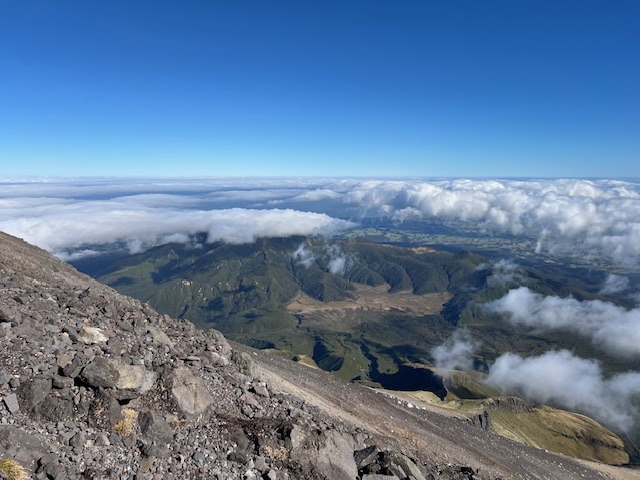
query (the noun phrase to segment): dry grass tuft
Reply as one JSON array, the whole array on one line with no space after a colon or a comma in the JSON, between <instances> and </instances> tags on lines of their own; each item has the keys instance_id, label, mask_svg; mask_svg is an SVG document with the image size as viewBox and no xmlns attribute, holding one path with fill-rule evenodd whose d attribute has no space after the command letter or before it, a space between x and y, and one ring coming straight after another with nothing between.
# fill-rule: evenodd
<instances>
[{"instance_id":1,"label":"dry grass tuft","mask_svg":"<svg viewBox=\"0 0 640 480\"><path fill-rule=\"evenodd\" d=\"M137 421L138 415L137 411L126 407L123 411L123 419L117 422L114 427L113 432L119 435L124 438L130 436L135 428L135 425Z\"/></svg>"},{"instance_id":2,"label":"dry grass tuft","mask_svg":"<svg viewBox=\"0 0 640 480\"><path fill-rule=\"evenodd\" d=\"M9 458L0 459L0 471L7 479L12 480L27 480L28 476L23 466L17 461Z\"/></svg>"}]
</instances>

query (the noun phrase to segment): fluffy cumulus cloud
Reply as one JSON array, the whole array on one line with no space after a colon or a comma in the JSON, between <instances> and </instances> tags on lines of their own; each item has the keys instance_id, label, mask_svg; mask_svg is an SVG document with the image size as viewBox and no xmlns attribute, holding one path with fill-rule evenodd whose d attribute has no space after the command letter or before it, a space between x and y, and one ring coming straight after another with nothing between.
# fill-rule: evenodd
<instances>
[{"instance_id":1,"label":"fluffy cumulus cloud","mask_svg":"<svg viewBox=\"0 0 640 480\"><path fill-rule=\"evenodd\" d=\"M474 355L479 345L477 341L471 337L470 333L464 329L457 329L449 339L442 344L432 349L431 353L435 367L449 370L458 369L471 369L473 366Z\"/></svg>"},{"instance_id":2,"label":"fluffy cumulus cloud","mask_svg":"<svg viewBox=\"0 0 640 480\"><path fill-rule=\"evenodd\" d=\"M492 312L506 315L509 320L515 324L541 330L562 329L578 333L590 339L594 345L613 355L631 357L640 355L640 307L629 310L601 300L579 301L573 298L564 298L553 296L546 296L533 292L526 287L521 287L510 291L502 298L485 304L485 308Z\"/></svg>"},{"instance_id":3,"label":"fluffy cumulus cloud","mask_svg":"<svg viewBox=\"0 0 640 480\"><path fill-rule=\"evenodd\" d=\"M592 253L605 254L616 260L636 265L640 257L640 183L606 180L532 180L528 181L459 179L420 181L311 178L206 178L202 179L26 179L0 180L0 228L27 237L34 228L31 221L37 217L44 222L58 215L69 214L65 228L69 228L74 210L76 224L86 223L85 229L75 225L71 230L93 237L100 236L90 232L91 222L85 215L99 217L110 212L121 215L123 225L131 225L131 217L148 218L150 212L158 213L151 230L161 230L161 235L188 232L159 226L176 222L175 216L198 218L205 212L238 208L257 210L276 207L284 211L291 209L328 214L330 209L333 217L383 216L399 221L421 218L469 221L486 231L528 236L536 240L538 251L561 251L578 254Z\"/></svg>"},{"instance_id":4,"label":"fluffy cumulus cloud","mask_svg":"<svg viewBox=\"0 0 640 480\"><path fill-rule=\"evenodd\" d=\"M577 180L514 181L500 180L459 180L412 182L399 182L369 181L353 182L343 197L344 202L361 205L363 212L387 215L400 221L415 217L449 219L469 221L491 230L519 235L524 234L538 238L538 249L574 251L604 253L619 261L636 264L640 255L640 185L636 183L606 180L599 181ZM339 183L335 191L341 191L345 184Z\"/></svg>"},{"instance_id":5,"label":"fluffy cumulus cloud","mask_svg":"<svg viewBox=\"0 0 640 480\"><path fill-rule=\"evenodd\" d=\"M319 248L312 249L304 241L292 255L293 259L300 264L307 268L315 263L321 268L333 274L344 275L348 267L353 263L354 259L352 255L344 253L338 244L331 244L325 243Z\"/></svg>"},{"instance_id":6,"label":"fluffy cumulus cloud","mask_svg":"<svg viewBox=\"0 0 640 480\"><path fill-rule=\"evenodd\" d=\"M619 431L631 431L638 425L640 402L640 372L629 372L615 375L609 378L604 377L600 364L594 360L584 359L574 356L570 351L563 350L548 352L539 356L526 358L510 353L500 356L490 368L486 383L506 393L515 393L533 402L558 405L568 409L582 412Z\"/></svg>"}]
</instances>

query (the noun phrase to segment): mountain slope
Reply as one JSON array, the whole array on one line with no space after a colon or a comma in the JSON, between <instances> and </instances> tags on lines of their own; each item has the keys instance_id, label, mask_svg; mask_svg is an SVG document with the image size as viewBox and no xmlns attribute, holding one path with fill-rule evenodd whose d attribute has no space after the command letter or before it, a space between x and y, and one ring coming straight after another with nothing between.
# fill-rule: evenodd
<instances>
[{"instance_id":1,"label":"mountain slope","mask_svg":"<svg viewBox=\"0 0 640 480\"><path fill-rule=\"evenodd\" d=\"M238 346L231 347L216 330L197 331L190 323L160 315L147 305L116 293L36 248L0 232L0 457L17 461L27 474L38 471L38 478L173 478L178 477L211 478L364 478L371 473L394 474L399 478L514 478L603 478L598 471L565 458L530 448L496 436L470 423L423 411L417 412L363 387L328 377L325 373ZM614 475L632 473L613 470Z\"/></svg>"}]
</instances>

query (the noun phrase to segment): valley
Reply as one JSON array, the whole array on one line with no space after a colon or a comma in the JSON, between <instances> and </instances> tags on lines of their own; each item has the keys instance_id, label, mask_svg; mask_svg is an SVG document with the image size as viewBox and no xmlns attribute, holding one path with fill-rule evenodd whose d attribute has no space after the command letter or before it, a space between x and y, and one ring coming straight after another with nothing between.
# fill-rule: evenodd
<instances>
[{"instance_id":1,"label":"valley","mask_svg":"<svg viewBox=\"0 0 640 480\"><path fill-rule=\"evenodd\" d=\"M461 377L453 384L435 366L434 350L461 329L476 345L469 368L483 373L504 352L531 356L562 348L601 361L610 375L635 368L633 359L618 357L594 348L582 338L565 331L538 331L518 326L485 309L482 305L501 298L511 289L524 285L538 294L569 296L582 300L605 300L625 304L619 299L601 296L598 285L602 275L594 268L586 275L576 275L575 266L545 264L545 269L523 264L513 267L467 250L451 252L424 246L403 246L377 243L361 238L327 240L320 238L291 237L259 239L254 243L238 245L195 241L189 244L168 244L102 263L94 259L75 266L121 292L148 302L162 313L192 321L201 328L216 328L235 341L329 372L343 379L366 386L400 392L427 391L442 405L457 405L456 409L476 408L483 399L499 397L502 393L488 388L480 381ZM498 431L535 445L576 454L573 446L552 440L531 429L533 425L560 421L552 411L536 409L537 421L519 414L493 413ZM620 452L615 449L591 454L602 460L620 464ZM573 436L586 438L572 416L555 431L567 427ZM625 446L634 459L636 453L631 440Z\"/></svg>"}]
</instances>

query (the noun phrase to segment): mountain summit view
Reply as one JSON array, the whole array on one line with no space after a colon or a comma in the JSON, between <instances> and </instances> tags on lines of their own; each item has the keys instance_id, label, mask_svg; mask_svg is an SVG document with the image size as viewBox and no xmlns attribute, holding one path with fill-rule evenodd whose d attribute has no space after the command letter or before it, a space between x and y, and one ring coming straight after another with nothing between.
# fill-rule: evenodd
<instances>
[{"instance_id":1,"label":"mountain summit view","mask_svg":"<svg viewBox=\"0 0 640 480\"><path fill-rule=\"evenodd\" d=\"M231 480L640 479L640 41L640 3L635 0L438 1L434 0L170 2L147 0L98 2L25 0L0 2L0 466L0 480L161 479L181 478Z\"/></svg>"}]
</instances>

